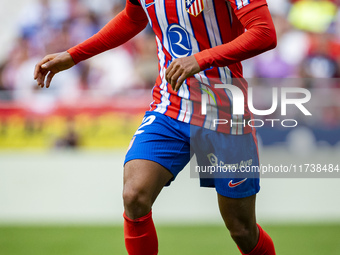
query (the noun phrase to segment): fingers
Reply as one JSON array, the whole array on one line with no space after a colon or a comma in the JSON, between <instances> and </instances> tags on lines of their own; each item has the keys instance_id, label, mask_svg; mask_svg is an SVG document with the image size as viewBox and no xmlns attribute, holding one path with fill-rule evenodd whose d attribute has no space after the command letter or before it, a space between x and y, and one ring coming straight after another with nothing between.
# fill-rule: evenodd
<instances>
[{"instance_id":1,"label":"fingers","mask_svg":"<svg viewBox=\"0 0 340 255\"><path fill-rule=\"evenodd\" d=\"M185 80L185 79L189 77L189 75L187 75L187 72L183 66L175 60L175 61L171 63L171 64L166 71L166 78L167 82L171 85L172 89L176 92L178 92L179 89L182 84Z\"/></svg>"},{"instance_id":2,"label":"fingers","mask_svg":"<svg viewBox=\"0 0 340 255\"><path fill-rule=\"evenodd\" d=\"M55 64L55 61L53 60L49 60L51 61L48 61L40 66L42 67L40 68L47 70L48 70L52 69Z\"/></svg>"},{"instance_id":3,"label":"fingers","mask_svg":"<svg viewBox=\"0 0 340 255\"><path fill-rule=\"evenodd\" d=\"M167 81L171 86L174 91L175 87L175 86L177 82L177 80L181 74L181 73L183 70L184 69L177 67L179 66L173 66L170 70L166 76L166 79ZM167 71L169 70L168 68Z\"/></svg>"},{"instance_id":4,"label":"fingers","mask_svg":"<svg viewBox=\"0 0 340 255\"><path fill-rule=\"evenodd\" d=\"M168 68L167 68L165 76L166 76L166 80L168 83L172 83L171 82L170 80L173 74L176 70L176 68L174 66L175 61L173 62L172 62Z\"/></svg>"},{"instance_id":5,"label":"fingers","mask_svg":"<svg viewBox=\"0 0 340 255\"><path fill-rule=\"evenodd\" d=\"M183 78L181 77L185 76L185 70L184 70L180 68L181 69L178 69L176 73L174 73L170 79L171 83L170 82L172 89L176 92L177 92L185 79L184 80L182 79L183 80L182 83L179 83L179 78Z\"/></svg>"},{"instance_id":6,"label":"fingers","mask_svg":"<svg viewBox=\"0 0 340 255\"><path fill-rule=\"evenodd\" d=\"M45 69L44 71L38 63L35 67L34 76L34 78L37 82L38 86L40 86L42 81L42 77L46 71Z\"/></svg>"},{"instance_id":7,"label":"fingers","mask_svg":"<svg viewBox=\"0 0 340 255\"><path fill-rule=\"evenodd\" d=\"M39 67L37 63L35 66L34 73L34 79L37 80L40 68L40 65Z\"/></svg>"},{"instance_id":8,"label":"fingers","mask_svg":"<svg viewBox=\"0 0 340 255\"><path fill-rule=\"evenodd\" d=\"M50 72L47 77L46 80L46 88L49 88L50 86L51 81L55 74L56 73Z\"/></svg>"},{"instance_id":9,"label":"fingers","mask_svg":"<svg viewBox=\"0 0 340 255\"><path fill-rule=\"evenodd\" d=\"M56 54L51 54L53 55L48 55L43 58L40 62L36 64L34 72L34 78L37 82L38 86L40 86L42 89L45 85L45 79L47 74L48 74L46 82L46 87L48 88L52 79L55 74L56 73L54 69L55 61L53 61L56 56Z\"/></svg>"},{"instance_id":10,"label":"fingers","mask_svg":"<svg viewBox=\"0 0 340 255\"><path fill-rule=\"evenodd\" d=\"M68 52L61 52L59 53L51 54L44 57L35 67L34 74L34 78L37 82L38 86L40 86L42 89L45 85L45 78L46 80L46 87L47 89L50 85L51 81L55 74L59 73L59 72L70 68L75 65L75 64L71 56ZM46 77L47 74L47 79Z\"/></svg>"},{"instance_id":11,"label":"fingers","mask_svg":"<svg viewBox=\"0 0 340 255\"><path fill-rule=\"evenodd\" d=\"M177 92L180 88L183 83L190 75L186 74L187 73L182 73L177 81L176 86L175 84L175 89L173 89Z\"/></svg>"},{"instance_id":12,"label":"fingers","mask_svg":"<svg viewBox=\"0 0 340 255\"><path fill-rule=\"evenodd\" d=\"M36 64L34 72L34 79L37 79L38 77L39 72L41 72L41 66L47 62L50 61L51 57L52 56L48 55L44 57L41 61Z\"/></svg>"},{"instance_id":13,"label":"fingers","mask_svg":"<svg viewBox=\"0 0 340 255\"><path fill-rule=\"evenodd\" d=\"M43 71L40 75L38 79L37 78L38 86L42 87L43 89L46 84L46 88L49 88L51 83L52 79L56 73L56 72L44 70ZM47 79L46 77L47 74ZM46 82L45 80L46 78Z\"/></svg>"},{"instance_id":14,"label":"fingers","mask_svg":"<svg viewBox=\"0 0 340 255\"><path fill-rule=\"evenodd\" d=\"M184 69L176 59L175 61L171 63L169 67L167 68L166 73L166 78L167 82L171 85L172 89L177 92L175 89L177 82L178 78L181 76L184 71Z\"/></svg>"},{"instance_id":15,"label":"fingers","mask_svg":"<svg viewBox=\"0 0 340 255\"><path fill-rule=\"evenodd\" d=\"M172 89L176 92L178 91L185 80L189 77L201 71L199 66L194 56L188 56L190 57L179 58L174 60L167 69L166 72L166 79L169 84L171 84Z\"/></svg>"},{"instance_id":16,"label":"fingers","mask_svg":"<svg viewBox=\"0 0 340 255\"><path fill-rule=\"evenodd\" d=\"M46 88L49 88L51 81L56 72L53 67L54 66L54 62L53 61L49 61L41 66L42 71L41 76L41 80L40 85L42 89L45 85L46 83ZM45 83L46 74L47 76L46 82Z\"/></svg>"},{"instance_id":17,"label":"fingers","mask_svg":"<svg viewBox=\"0 0 340 255\"><path fill-rule=\"evenodd\" d=\"M48 72L49 71L45 70L41 69L38 74L37 81L38 86L43 87L44 87L44 85L45 77Z\"/></svg>"}]
</instances>

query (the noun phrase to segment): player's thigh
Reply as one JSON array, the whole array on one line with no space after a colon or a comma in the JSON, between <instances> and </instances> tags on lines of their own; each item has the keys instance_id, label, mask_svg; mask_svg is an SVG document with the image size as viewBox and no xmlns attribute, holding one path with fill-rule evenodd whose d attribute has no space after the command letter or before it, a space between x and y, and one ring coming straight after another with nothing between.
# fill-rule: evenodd
<instances>
[{"instance_id":1,"label":"player's thigh","mask_svg":"<svg viewBox=\"0 0 340 255\"><path fill-rule=\"evenodd\" d=\"M147 160L140 159L136 159L130 161L125 164L124 169L124 182L123 195L126 199L131 200L137 199L140 197L145 200L152 205L155 200L162 189L173 177L172 173L168 171L165 167L155 162Z\"/></svg>"},{"instance_id":2,"label":"player's thigh","mask_svg":"<svg viewBox=\"0 0 340 255\"><path fill-rule=\"evenodd\" d=\"M188 139L189 128L186 123L181 123L162 114L151 112L147 112L140 127L137 130L132 139L124 161L124 192L123 190L124 204L126 209L139 210L141 209L136 207L143 207L145 210L152 205L163 186L169 185L175 179L177 175L190 160L190 148Z\"/></svg>"},{"instance_id":3,"label":"player's thigh","mask_svg":"<svg viewBox=\"0 0 340 255\"><path fill-rule=\"evenodd\" d=\"M138 172L138 176L143 176L145 171L157 172L157 169L163 169L159 172L164 172L164 169L168 171L167 176L171 175L171 177L165 185L169 185L175 179L178 174L190 160L190 152L189 135L190 131L189 124L180 122L157 112L146 112L143 122L134 135L131 140L130 145L125 158L124 165L127 167L132 168L132 171ZM139 165L142 165L144 170L140 170ZM154 170L147 170L152 168ZM129 161L135 161L132 163Z\"/></svg>"}]
</instances>

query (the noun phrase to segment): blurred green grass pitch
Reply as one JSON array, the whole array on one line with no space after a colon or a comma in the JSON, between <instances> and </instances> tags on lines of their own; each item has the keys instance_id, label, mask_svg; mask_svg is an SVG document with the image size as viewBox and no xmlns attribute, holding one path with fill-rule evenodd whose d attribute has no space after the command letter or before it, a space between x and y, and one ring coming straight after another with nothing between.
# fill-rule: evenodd
<instances>
[{"instance_id":1,"label":"blurred green grass pitch","mask_svg":"<svg viewBox=\"0 0 340 255\"><path fill-rule=\"evenodd\" d=\"M41 254L46 255L92 255L96 254L105 255L115 255L126 254L124 247L123 228L119 226L17 226L0 226L0 255L37 255ZM196 225L188 226L165 226L159 225L157 229L159 237L160 255L218 255L222 254L235 255L239 255L237 248L233 243L226 230L223 226ZM272 237L275 243L278 255L308 255L336 255L340 254L340 223L335 224L319 225L262 225Z\"/></svg>"}]
</instances>

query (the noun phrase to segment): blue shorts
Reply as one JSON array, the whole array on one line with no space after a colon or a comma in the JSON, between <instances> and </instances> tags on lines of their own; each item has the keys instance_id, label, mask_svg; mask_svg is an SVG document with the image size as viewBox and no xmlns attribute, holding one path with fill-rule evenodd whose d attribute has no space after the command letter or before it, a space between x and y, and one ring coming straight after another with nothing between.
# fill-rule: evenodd
<instances>
[{"instance_id":1,"label":"blue shorts","mask_svg":"<svg viewBox=\"0 0 340 255\"><path fill-rule=\"evenodd\" d=\"M238 167L247 165L258 166L259 163L256 138L252 133L241 135L231 135L213 131L176 120L165 115L155 112L146 112L145 116L142 123L131 140L124 164L131 160L138 159L150 160L161 165L170 171L173 176L172 180L166 185L169 185L175 179L178 174L188 163L194 154L196 155L197 165L202 166L221 165ZM224 196L232 198L238 198L247 197L258 193L260 188L258 174L245 178L238 178L231 175L229 176L224 174L223 178L207 178L200 176L200 187L215 187L217 192Z\"/></svg>"}]
</instances>

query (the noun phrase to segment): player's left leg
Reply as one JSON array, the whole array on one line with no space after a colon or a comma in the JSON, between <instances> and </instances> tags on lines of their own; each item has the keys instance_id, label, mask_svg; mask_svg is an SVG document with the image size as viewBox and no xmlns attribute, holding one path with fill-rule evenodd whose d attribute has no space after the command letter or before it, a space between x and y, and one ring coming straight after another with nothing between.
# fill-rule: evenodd
<instances>
[{"instance_id":1,"label":"player's left leg","mask_svg":"<svg viewBox=\"0 0 340 255\"><path fill-rule=\"evenodd\" d=\"M239 248L242 254L257 255L275 255L275 251L273 242L269 235L256 223L255 206L256 195L243 198L230 198L218 194L218 201L221 214L226 226L229 231L231 236Z\"/></svg>"},{"instance_id":2,"label":"player's left leg","mask_svg":"<svg viewBox=\"0 0 340 255\"><path fill-rule=\"evenodd\" d=\"M256 194L260 191L259 180L259 173L256 171L251 171L253 168L258 169L259 163L256 137L254 133L239 135L230 135L200 128L192 127L191 131L194 135L191 140L191 145L196 154L197 162L198 166L209 166L214 172L200 172L200 184L204 187L215 187L218 194L218 200L221 214L229 231L231 236L238 246L242 254L259 255L274 255L275 251L273 243L270 237L256 224L255 209Z\"/></svg>"}]
</instances>

